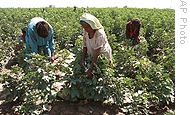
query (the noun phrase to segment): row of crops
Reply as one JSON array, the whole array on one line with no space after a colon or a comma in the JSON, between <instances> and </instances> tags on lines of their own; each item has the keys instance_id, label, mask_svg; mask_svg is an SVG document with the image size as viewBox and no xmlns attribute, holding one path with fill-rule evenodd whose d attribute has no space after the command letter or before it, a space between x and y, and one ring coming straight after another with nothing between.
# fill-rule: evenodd
<instances>
[{"instance_id":1,"label":"row of crops","mask_svg":"<svg viewBox=\"0 0 190 115\"><path fill-rule=\"evenodd\" d=\"M2 65L10 60L10 59L17 58L19 64L13 67L10 73L2 71L0 73L2 79L2 83L5 83L4 88L4 92L9 93L9 100L14 100L15 98L24 97L24 102L16 109L21 113L33 112L39 109L43 105L56 100L57 93L52 93L53 88L52 87L55 82L65 81L65 85L59 93L69 100L75 101L79 99L91 99L99 101L107 100L111 98L119 105L123 105L123 94L127 93L130 94L131 98L130 104L125 106L129 112L139 114L148 114L150 106L159 106L161 102L166 105L174 103L175 63L175 47L174 43L175 31L175 11L170 9L122 8L87 8L88 12L96 16L100 21L104 27L113 51L113 65L108 65L104 56L100 55L95 67L96 74L90 79L83 77L85 73L78 63L79 63L82 50L82 28L79 22L79 18L83 13L83 9L78 8L75 12L72 8L45 8L46 12L42 12L42 8L4 8L0 10L0 57ZM48 21L53 27L55 31L55 35L56 53L62 56L62 60L53 65L48 65L45 57L38 55L33 55L32 60L24 60L24 50L20 51L18 55L14 55L14 46L18 43L17 38L21 32L21 28L26 27L32 17L41 17ZM142 24L140 32L141 37L145 38L147 42L142 42L134 48L129 41L125 42L125 24L133 18L139 18ZM68 64L68 66L64 66L65 61L71 53L75 55L75 60ZM56 79L56 74L55 70L58 70L65 74L60 79ZM39 99L43 101L40 106L34 106ZM36 66L26 67L26 61ZM86 61L89 61L91 57L87 57Z\"/></svg>"}]
</instances>

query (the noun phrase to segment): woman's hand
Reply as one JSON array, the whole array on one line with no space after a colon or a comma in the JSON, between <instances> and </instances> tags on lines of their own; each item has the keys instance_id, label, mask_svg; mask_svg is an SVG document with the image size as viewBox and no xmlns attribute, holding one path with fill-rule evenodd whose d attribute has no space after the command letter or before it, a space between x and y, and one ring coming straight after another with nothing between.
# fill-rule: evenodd
<instances>
[{"instance_id":1,"label":"woman's hand","mask_svg":"<svg viewBox=\"0 0 190 115\"><path fill-rule=\"evenodd\" d=\"M90 78L92 77L92 68L89 68L86 74L87 74L87 77Z\"/></svg>"},{"instance_id":2,"label":"woman's hand","mask_svg":"<svg viewBox=\"0 0 190 115\"><path fill-rule=\"evenodd\" d=\"M84 67L84 61L82 61L79 63L81 67Z\"/></svg>"},{"instance_id":3,"label":"woman's hand","mask_svg":"<svg viewBox=\"0 0 190 115\"><path fill-rule=\"evenodd\" d=\"M51 56L50 61L52 64L54 61L54 56Z\"/></svg>"},{"instance_id":4,"label":"woman's hand","mask_svg":"<svg viewBox=\"0 0 190 115\"><path fill-rule=\"evenodd\" d=\"M54 52L52 52L50 60L51 63L53 63L55 59L54 56Z\"/></svg>"}]
</instances>

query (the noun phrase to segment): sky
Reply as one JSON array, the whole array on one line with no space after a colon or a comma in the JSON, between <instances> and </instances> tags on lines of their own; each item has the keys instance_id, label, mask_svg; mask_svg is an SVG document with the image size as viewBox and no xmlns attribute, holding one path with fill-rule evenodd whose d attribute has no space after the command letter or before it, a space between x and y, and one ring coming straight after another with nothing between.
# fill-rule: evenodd
<instances>
[{"instance_id":1,"label":"sky","mask_svg":"<svg viewBox=\"0 0 190 115\"><path fill-rule=\"evenodd\" d=\"M80 7L100 7L98 8L107 7L125 7L123 6L138 8L170 8L175 9L174 5L174 1L176 0L0 0L0 7L3 8L8 8L12 7L16 8L18 7L31 8L45 7L49 7L49 5L52 5L56 7L71 7L75 6Z\"/></svg>"}]
</instances>

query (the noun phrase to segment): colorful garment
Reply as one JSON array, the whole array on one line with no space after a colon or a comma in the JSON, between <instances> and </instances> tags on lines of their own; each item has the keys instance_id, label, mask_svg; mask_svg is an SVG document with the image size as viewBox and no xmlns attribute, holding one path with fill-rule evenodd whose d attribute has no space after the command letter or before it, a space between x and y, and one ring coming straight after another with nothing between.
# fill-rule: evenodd
<instances>
[{"instance_id":1,"label":"colorful garment","mask_svg":"<svg viewBox=\"0 0 190 115\"><path fill-rule=\"evenodd\" d=\"M35 53L39 53L39 49L41 48L43 49L45 54L46 54L50 57L51 57L51 53L54 52L55 48L53 36L54 36L54 32L52 26L46 21L42 18L38 17L36 17L32 19L31 20L27 28L26 35L26 54L29 54L33 52ZM41 37L37 34L36 25L36 24L41 21L43 21L47 22L50 28L50 33L47 38L43 38Z\"/></svg>"},{"instance_id":2,"label":"colorful garment","mask_svg":"<svg viewBox=\"0 0 190 115\"><path fill-rule=\"evenodd\" d=\"M132 19L131 21L127 22L126 27L126 38L129 39L133 40L133 44L135 45L139 43L140 41L139 30L140 32L140 20L137 19ZM135 23L138 23L135 25L139 25L134 27L135 26L131 23L133 23L133 20L135 20Z\"/></svg>"}]
</instances>

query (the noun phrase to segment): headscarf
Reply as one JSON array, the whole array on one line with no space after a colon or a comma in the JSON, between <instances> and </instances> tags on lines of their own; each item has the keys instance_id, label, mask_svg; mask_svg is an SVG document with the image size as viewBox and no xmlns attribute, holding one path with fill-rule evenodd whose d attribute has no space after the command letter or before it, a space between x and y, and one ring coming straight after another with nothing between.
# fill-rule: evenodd
<instances>
[{"instance_id":1,"label":"headscarf","mask_svg":"<svg viewBox=\"0 0 190 115\"><path fill-rule=\"evenodd\" d=\"M103 29L103 27L100 23L98 19L94 16L88 13L84 13L80 18L80 21L83 21L87 23L91 26L92 29Z\"/></svg>"}]
</instances>

